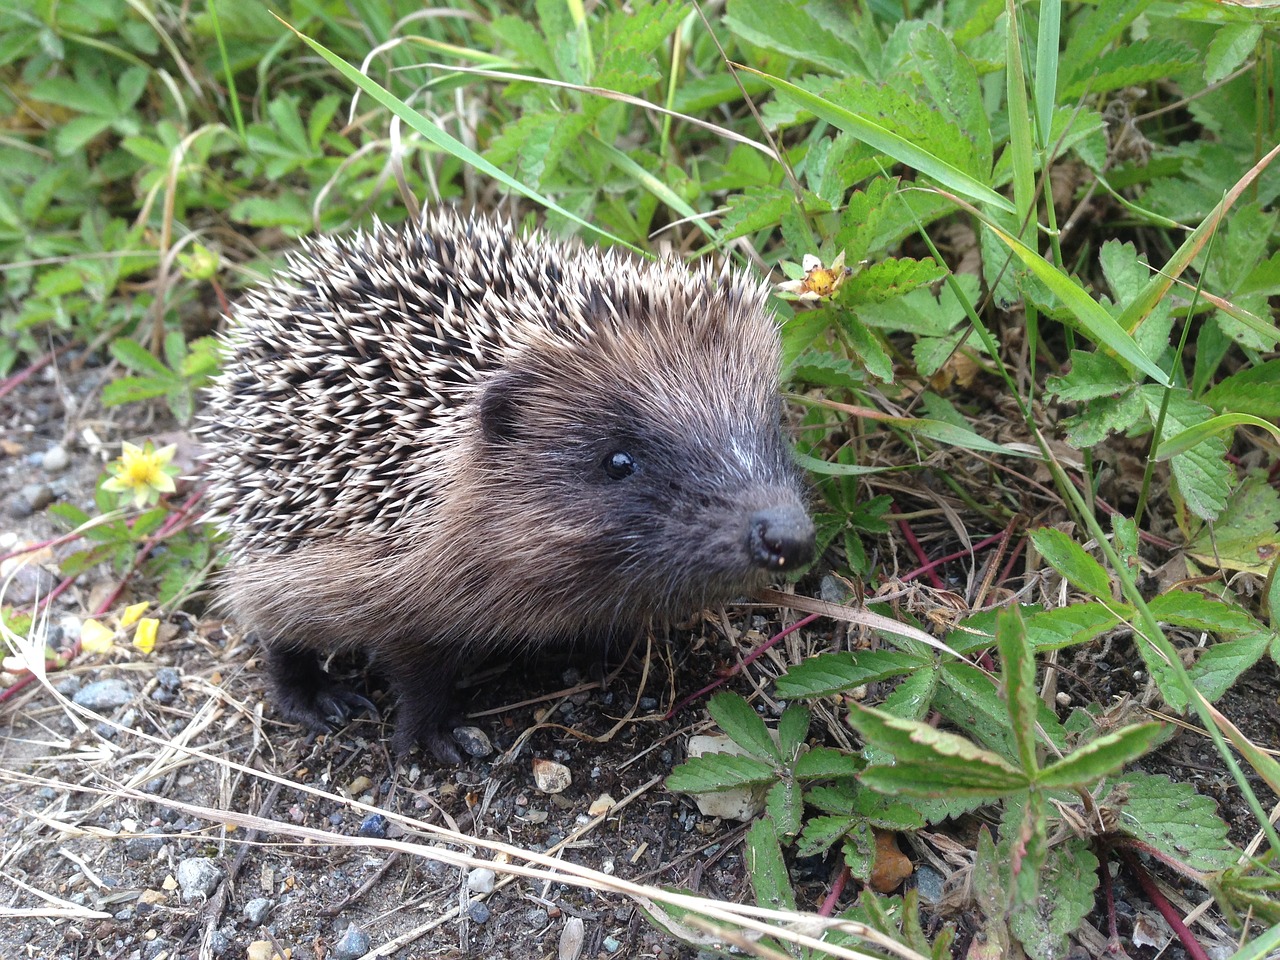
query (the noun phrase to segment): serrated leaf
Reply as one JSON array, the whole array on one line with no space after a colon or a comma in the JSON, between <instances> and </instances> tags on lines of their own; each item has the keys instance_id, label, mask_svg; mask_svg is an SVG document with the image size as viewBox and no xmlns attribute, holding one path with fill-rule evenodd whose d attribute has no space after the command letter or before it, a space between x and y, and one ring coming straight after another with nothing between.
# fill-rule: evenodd
<instances>
[{"instance_id":1,"label":"serrated leaf","mask_svg":"<svg viewBox=\"0 0 1280 960\"><path fill-rule=\"evenodd\" d=\"M721 221L721 236L726 241L757 232L763 229L775 227L795 202L795 196L789 191L770 186L754 186L728 198L728 209Z\"/></svg>"},{"instance_id":2,"label":"serrated leaf","mask_svg":"<svg viewBox=\"0 0 1280 960\"><path fill-rule=\"evenodd\" d=\"M803 799L799 785L791 778L785 778L775 783L766 793L765 808L768 818L772 820L777 834L782 837L793 837L800 831L802 823Z\"/></svg>"},{"instance_id":3,"label":"serrated leaf","mask_svg":"<svg viewBox=\"0 0 1280 960\"><path fill-rule=\"evenodd\" d=\"M110 382L103 387L101 398L104 407L112 407L130 403L135 403L162 396L168 393L171 385L168 381L161 381L154 378L146 378L127 376Z\"/></svg>"},{"instance_id":4,"label":"serrated leaf","mask_svg":"<svg viewBox=\"0 0 1280 960\"><path fill-rule=\"evenodd\" d=\"M815 386L860 389L866 385L866 375L863 369L847 358L816 350L808 349L797 357L786 371L785 379L809 384Z\"/></svg>"},{"instance_id":5,"label":"serrated leaf","mask_svg":"<svg viewBox=\"0 0 1280 960\"><path fill-rule=\"evenodd\" d=\"M1027 637L1038 652L1053 650L1089 642L1118 625L1123 617L1131 614L1131 608L1123 604L1078 603L1030 615L1026 620Z\"/></svg>"},{"instance_id":6,"label":"serrated leaf","mask_svg":"<svg viewBox=\"0 0 1280 960\"><path fill-rule=\"evenodd\" d=\"M771 909L796 910L795 897L773 824L765 817L754 822L745 837L745 858L748 874L751 879L757 905Z\"/></svg>"},{"instance_id":7,"label":"serrated leaf","mask_svg":"<svg viewBox=\"0 0 1280 960\"><path fill-rule=\"evenodd\" d=\"M713 696L708 704L708 711L723 731L736 743L754 757L775 763L783 761L778 748L763 721L747 701L737 694L722 692Z\"/></svg>"},{"instance_id":8,"label":"serrated leaf","mask_svg":"<svg viewBox=\"0 0 1280 960\"><path fill-rule=\"evenodd\" d=\"M832 748L817 746L804 753L800 754L796 761L793 773L794 777L801 780L822 779L834 779L852 777L861 771L864 765L860 758Z\"/></svg>"},{"instance_id":9,"label":"serrated leaf","mask_svg":"<svg viewBox=\"0 0 1280 960\"><path fill-rule=\"evenodd\" d=\"M839 299L842 304L853 305L871 302L881 302L900 297L918 288L933 284L946 275L946 270L931 259L917 260L909 258L888 258L867 267L848 279L840 288Z\"/></svg>"},{"instance_id":10,"label":"serrated leaf","mask_svg":"<svg viewBox=\"0 0 1280 960\"><path fill-rule=\"evenodd\" d=\"M1130 726L1098 738L1077 749L1061 760L1047 766L1034 777L1037 785L1050 789L1086 789L1150 751L1165 731L1164 725L1157 723L1145 723Z\"/></svg>"},{"instance_id":11,"label":"serrated leaf","mask_svg":"<svg viewBox=\"0 0 1280 960\"><path fill-rule=\"evenodd\" d=\"M808 732L811 720L810 710L803 706L794 703L784 711L778 725L778 734L780 750L783 758L788 759L797 756L797 752L803 744Z\"/></svg>"},{"instance_id":12,"label":"serrated leaf","mask_svg":"<svg viewBox=\"0 0 1280 960\"><path fill-rule=\"evenodd\" d=\"M868 327L852 312L842 312L840 316L842 326L846 332L850 346L864 365L868 373L885 383L891 383L893 379L893 364L887 352L873 331Z\"/></svg>"},{"instance_id":13,"label":"serrated leaf","mask_svg":"<svg viewBox=\"0 0 1280 960\"><path fill-rule=\"evenodd\" d=\"M136 341L126 338L118 338L110 343L109 350L114 358L128 368L137 373L151 375L159 378L172 379L173 374L158 358Z\"/></svg>"},{"instance_id":14,"label":"serrated leaf","mask_svg":"<svg viewBox=\"0 0 1280 960\"><path fill-rule=\"evenodd\" d=\"M876 851L875 834L867 823L856 823L846 836L842 845L842 857L850 872L851 876L864 883L869 882L874 870Z\"/></svg>"},{"instance_id":15,"label":"serrated leaf","mask_svg":"<svg viewBox=\"0 0 1280 960\"><path fill-rule=\"evenodd\" d=\"M911 34L908 45L918 66L921 77L936 104L973 143L979 165L990 169L993 153L988 114L983 102L977 74L972 62L958 50L951 38L934 24L928 23Z\"/></svg>"},{"instance_id":16,"label":"serrated leaf","mask_svg":"<svg viewBox=\"0 0 1280 960\"><path fill-rule=\"evenodd\" d=\"M1095 906L1095 892L1098 882L1098 861L1084 840L1071 836L1063 844L1050 850L1041 870L1041 889L1034 903L1016 910L1010 918L1010 927L1027 953L1035 960L1056 960L1069 954L1068 937L1076 931Z\"/></svg>"},{"instance_id":17,"label":"serrated leaf","mask_svg":"<svg viewBox=\"0 0 1280 960\"><path fill-rule=\"evenodd\" d=\"M713 792L736 787L761 785L773 782L778 777L773 766L751 757L731 754L710 753L697 757L690 758L675 768L666 780L666 787L672 791L692 794Z\"/></svg>"},{"instance_id":18,"label":"serrated leaf","mask_svg":"<svg viewBox=\"0 0 1280 960\"><path fill-rule=\"evenodd\" d=\"M1215 702L1232 686L1242 673L1254 666L1266 653L1276 634L1262 630L1236 639L1217 643L1207 648L1187 671L1197 690L1211 702Z\"/></svg>"},{"instance_id":19,"label":"serrated leaf","mask_svg":"<svg viewBox=\"0 0 1280 960\"><path fill-rule=\"evenodd\" d=\"M1145 842L1197 870L1212 871L1227 869L1236 863L1240 853L1228 840L1228 826L1218 817L1216 804L1209 798L1197 793L1191 784L1174 782L1166 776L1129 772L1116 780L1128 784L1121 823L1124 832Z\"/></svg>"},{"instance_id":20,"label":"serrated leaf","mask_svg":"<svg viewBox=\"0 0 1280 960\"><path fill-rule=\"evenodd\" d=\"M1204 394L1201 400L1219 411L1241 411L1272 419L1280 418L1280 359L1273 359L1251 366L1225 379Z\"/></svg>"},{"instance_id":21,"label":"serrated leaf","mask_svg":"<svg viewBox=\"0 0 1280 960\"><path fill-rule=\"evenodd\" d=\"M806 857L823 854L835 843L858 824L858 820L845 816L819 815L808 818L805 822L802 831L796 842L796 855Z\"/></svg>"},{"instance_id":22,"label":"serrated leaf","mask_svg":"<svg viewBox=\"0 0 1280 960\"><path fill-rule=\"evenodd\" d=\"M1102 398L1088 402L1083 412L1063 421L1067 442L1077 449L1084 449L1101 443L1110 433L1125 432L1136 425L1146 415L1144 402L1139 390L1133 389L1114 397Z\"/></svg>"},{"instance_id":23,"label":"serrated leaf","mask_svg":"<svg viewBox=\"0 0 1280 960\"><path fill-rule=\"evenodd\" d=\"M1239 485L1231 495L1226 508L1213 525L1207 524L1195 533L1188 544L1188 551L1196 560L1216 568L1246 571L1265 578L1280 553L1280 494L1261 475L1252 475Z\"/></svg>"},{"instance_id":24,"label":"serrated leaf","mask_svg":"<svg viewBox=\"0 0 1280 960\"><path fill-rule=\"evenodd\" d=\"M866 68L855 48L830 29L819 19L807 14L805 8L787 0L733 0L727 6L723 21L734 34L762 48L784 54L789 59L822 66L838 74L854 71L862 73Z\"/></svg>"},{"instance_id":25,"label":"serrated leaf","mask_svg":"<svg viewBox=\"0 0 1280 960\"><path fill-rule=\"evenodd\" d=\"M1124 45L1104 53L1089 63L1088 71L1078 71L1079 78L1064 86L1059 95L1062 101L1076 100L1087 92L1096 95L1130 86L1141 85L1173 76L1198 64L1200 60L1198 53L1190 47L1178 41L1162 38L1134 39Z\"/></svg>"},{"instance_id":26,"label":"serrated leaf","mask_svg":"<svg viewBox=\"0 0 1280 960\"><path fill-rule=\"evenodd\" d=\"M1261 628L1261 624L1245 610L1237 605L1216 597L1184 590L1173 590L1153 597L1148 603L1149 609L1158 621L1162 623L1191 629L1207 631L1224 636L1231 636L1253 632Z\"/></svg>"},{"instance_id":27,"label":"serrated leaf","mask_svg":"<svg viewBox=\"0 0 1280 960\"><path fill-rule=\"evenodd\" d=\"M1213 84L1223 79L1243 63L1253 51L1262 34L1262 23L1235 22L1225 24L1218 29L1210 43L1206 54L1204 75L1206 84Z\"/></svg>"},{"instance_id":28,"label":"serrated leaf","mask_svg":"<svg viewBox=\"0 0 1280 960\"><path fill-rule=\"evenodd\" d=\"M1234 477L1234 471L1227 457L1227 443L1220 435L1211 435L1200 442L1197 446L1171 458L1170 465L1181 496L1195 515L1203 519L1216 519L1225 507ZM1211 416L1211 409L1193 400L1182 389L1174 389L1169 398L1165 414L1163 439L1172 438ZM1140 391L1153 423L1158 418L1162 399L1162 388L1148 387Z\"/></svg>"},{"instance_id":29,"label":"serrated leaf","mask_svg":"<svg viewBox=\"0 0 1280 960\"><path fill-rule=\"evenodd\" d=\"M884 792L929 796L943 796L953 791L969 795L993 796L1026 787L1030 779L996 754L983 749L967 739L939 730L917 721L902 719L872 708L855 705L850 715L850 722L870 745L889 753L896 758L894 766L870 766L858 777L862 782Z\"/></svg>"},{"instance_id":30,"label":"serrated leaf","mask_svg":"<svg viewBox=\"0 0 1280 960\"><path fill-rule=\"evenodd\" d=\"M1065 533L1052 528L1041 528L1030 532L1031 540L1044 559L1076 588L1094 597L1110 599L1112 595L1111 579L1102 565Z\"/></svg>"},{"instance_id":31,"label":"serrated leaf","mask_svg":"<svg viewBox=\"0 0 1280 960\"><path fill-rule=\"evenodd\" d=\"M779 697L789 700L813 698L832 695L864 684L883 681L927 666L932 661L909 654L891 650L827 653L811 657L792 667L776 681L776 690Z\"/></svg>"}]
</instances>

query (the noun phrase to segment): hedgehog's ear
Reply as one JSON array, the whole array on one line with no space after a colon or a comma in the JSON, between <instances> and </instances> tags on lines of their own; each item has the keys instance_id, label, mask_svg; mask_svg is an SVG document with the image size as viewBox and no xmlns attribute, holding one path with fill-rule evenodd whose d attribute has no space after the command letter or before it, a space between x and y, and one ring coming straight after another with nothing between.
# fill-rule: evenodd
<instances>
[{"instance_id":1,"label":"hedgehog's ear","mask_svg":"<svg viewBox=\"0 0 1280 960\"><path fill-rule=\"evenodd\" d=\"M532 376L526 372L509 369L491 377L482 389L478 404L479 424L483 436L489 443L507 443L518 439L521 409L525 394L532 386Z\"/></svg>"}]
</instances>

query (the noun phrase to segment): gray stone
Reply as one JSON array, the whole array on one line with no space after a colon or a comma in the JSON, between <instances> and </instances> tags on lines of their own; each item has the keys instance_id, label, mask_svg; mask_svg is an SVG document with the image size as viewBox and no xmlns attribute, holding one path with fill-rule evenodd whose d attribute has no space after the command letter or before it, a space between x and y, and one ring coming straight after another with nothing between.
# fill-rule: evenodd
<instances>
[{"instance_id":1,"label":"gray stone","mask_svg":"<svg viewBox=\"0 0 1280 960\"><path fill-rule=\"evenodd\" d=\"M381 814L370 814L361 823L358 829L358 836L376 839L385 839L388 831L388 819Z\"/></svg>"},{"instance_id":2,"label":"gray stone","mask_svg":"<svg viewBox=\"0 0 1280 960\"><path fill-rule=\"evenodd\" d=\"M468 917L473 921L479 924L483 924L487 922L491 914L489 907L482 901L475 901L470 904L468 908Z\"/></svg>"},{"instance_id":3,"label":"gray stone","mask_svg":"<svg viewBox=\"0 0 1280 960\"><path fill-rule=\"evenodd\" d=\"M144 831L144 835L131 838L125 844L125 850L128 857L134 860L143 861L148 860L158 852L165 842L165 834L161 827L152 827Z\"/></svg>"},{"instance_id":4,"label":"gray stone","mask_svg":"<svg viewBox=\"0 0 1280 960\"><path fill-rule=\"evenodd\" d=\"M215 860L202 857L184 859L177 865L176 878L185 901L190 901L199 898L209 898L222 880L223 871Z\"/></svg>"},{"instance_id":5,"label":"gray stone","mask_svg":"<svg viewBox=\"0 0 1280 960\"><path fill-rule=\"evenodd\" d=\"M181 676L178 670L172 667L166 666L158 669L156 673L156 679L159 686L166 690L175 692L180 689L181 681Z\"/></svg>"},{"instance_id":6,"label":"gray stone","mask_svg":"<svg viewBox=\"0 0 1280 960\"><path fill-rule=\"evenodd\" d=\"M55 445L45 452L41 461L42 468L49 473L56 473L64 470L70 465L70 456L64 447L60 445Z\"/></svg>"},{"instance_id":7,"label":"gray stone","mask_svg":"<svg viewBox=\"0 0 1280 960\"><path fill-rule=\"evenodd\" d=\"M334 946L333 957L337 960L355 960L368 952L370 945L370 939L368 935L354 924L349 924L342 936Z\"/></svg>"},{"instance_id":8,"label":"gray stone","mask_svg":"<svg viewBox=\"0 0 1280 960\"><path fill-rule=\"evenodd\" d=\"M915 884L921 901L926 904L937 904L942 900L944 889L944 878L938 871L925 864L917 866L915 874Z\"/></svg>"},{"instance_id":9,"label":"gray stone","mask_svg":"<svg viewBox=\"0 0 1280 960\"><path fill-rule=\"evenodd\" d=\"M258 897L247 902L243 909L243 914L246 920L256 926L264 923L272 907L272 903L268 898Z\"/></svg>"},{"instance_id":10,"label":"gray stone","mask_svg":"<svg viewBox=\"0 0 1280 960\"><path fill-rule=\"evenodd\" d=\"M467 881L468 889L480 894L487 894L493 891L495 885L496 875L492 869L482 867L474 869L468 874Z\"/></svg>"},{"instance_id":11,"label":"gray stone","mask_svg":"<svg viewBox=\"0 0 1280 960\"><path fill-rule=\"evenodd\" d=\"M461 726L453 729L453 736L465 753L474 758L484 758L493 752L492 744L486 734L479 727L471 726Z\"/></svg>"},{"instance_id":12,"label":"gray stone","mask_svg":"<svg viewBox=\"0 0 1280 960\"><path fill-rule=\"evenodd\" d=\"M18 495L34 510L42 510L55 500L55 494L49 485L41 483L34 483L23 486Z\"/></svg>"},{"instance_id":13,"label":"gray stone","mask_svg":"<svg viewBox=\"0 0 1280 960\"><path fill-rule=\"evenodd\" d=\"M24 519L31 516L34 512L32 505L21 495L15 495L8 500L6 506L6 512L8 516L14 519Z\"/></svg>"},{"instance_id":14,"label":"gray stone","mask_svg":"<svg viewBox=\"0 0 1280 960\"><path fill-rule=\"evenodd\" d=\"M108 679L89 683L73 695L73 703L98 712L112 710L130 702L134 696L134 692L124 681L117 679Z\"/></svg>"}]
</instances>

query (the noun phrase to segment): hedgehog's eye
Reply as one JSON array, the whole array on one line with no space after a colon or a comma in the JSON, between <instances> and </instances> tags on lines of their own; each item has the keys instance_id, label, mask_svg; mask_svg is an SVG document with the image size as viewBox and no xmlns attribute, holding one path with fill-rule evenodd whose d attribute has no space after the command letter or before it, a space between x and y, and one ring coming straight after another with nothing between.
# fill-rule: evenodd
<instances>
[{"instance_id":1,"label":"hedgehog's eye","mask_svg":"<svg viewBox=\"0 0 1280 960\"><path fill-rule=\"evenodd\" d=\"M632 456L624 451L614 451L604 458L601 465L607 476L614 480L622 480L629 476L635 471L636 465Z\"/></svg>"}]
</instances>

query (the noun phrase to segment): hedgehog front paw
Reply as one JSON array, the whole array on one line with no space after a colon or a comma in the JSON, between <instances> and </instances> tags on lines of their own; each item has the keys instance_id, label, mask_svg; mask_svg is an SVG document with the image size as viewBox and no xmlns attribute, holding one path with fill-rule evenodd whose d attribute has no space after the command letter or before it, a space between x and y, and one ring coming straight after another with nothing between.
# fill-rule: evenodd
<instances>
[{"instance_id":1,"label":"hedgehog front paw","mask_svg":"<svg viewBox=\"0 0 1280 960\"><path fill-rule=\"evenodd\" d=\"M364 714L374 719L380 717L376 705L366 697L339 684L331 684L315 689L307 690L278 688L276 710L285 718L320 733L329 733L344 727L357 715Z\"/></svg>"}]
</instances>

